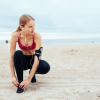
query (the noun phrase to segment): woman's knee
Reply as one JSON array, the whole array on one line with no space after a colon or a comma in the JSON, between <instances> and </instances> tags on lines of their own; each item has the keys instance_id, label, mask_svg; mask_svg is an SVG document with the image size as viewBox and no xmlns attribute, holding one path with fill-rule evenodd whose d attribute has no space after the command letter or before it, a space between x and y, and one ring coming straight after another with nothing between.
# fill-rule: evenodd
<instances>
[{"instance_id":1,"label":"woman's knee","mask_svg":"<svg viewBox=\"0 0 100 100\"><path fill-rule=\"evenodd\" d=\"M18 58L18 59L22 57L23 53L21 50L16 50L18 51L15 51L14 55L14 59L17 58Z\"/></svg>"},{"instance_id":2,"label":"woman's knee","mask_svg":"<svg viewBox=\"0 0 100 100\"><path fill-rule=\"evenodd\" d=\"M39 65L38 69L37 67L37 72L40 74L45 74L49 72L50 70L50 65L48 64L49 63L44 60L40 60Z\"/></svg>"},{"instance_id":3,"label":"woman's knee","mask_svg":"<svg viewBox=\"0 0 100 100\"><path fill-rule=\"evenodd\" d=\"M22 55L23 57L23 52L19 50L17 50L16 52L15 50L14 57L14 64L15 68L21 68L23 66L23 62Z\"/></svg>"},{"instance_id":4,"label":"woman's knee","mask_svg":"<svg viewBox=\"0 0 100 100\"><path fill-rule=\"evenodd\" d=\"M45 65L44 63L44 68L47 74L50 70L50 66L47 62Z\"/></svg>"}]
</instances>

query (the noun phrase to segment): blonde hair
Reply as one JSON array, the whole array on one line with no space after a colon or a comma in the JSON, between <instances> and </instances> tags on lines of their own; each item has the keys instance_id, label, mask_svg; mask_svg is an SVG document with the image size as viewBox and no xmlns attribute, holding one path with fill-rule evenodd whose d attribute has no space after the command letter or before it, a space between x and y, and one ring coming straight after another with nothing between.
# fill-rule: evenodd
<instances>
[{"instance_id":1,"label":"blonde hair","mask_svg":"<svg viewBox=\"0 0 100 100\"><path fill-rule=\"evenodd\" d=\"M23 26L24 27L27 23L28 22L31 20L32 20L36 21L35 20L33 17L28 14L24 14L20 17L19 22L19 26L17 28L15 32L21 31L20 25L21 26ZM13 31L12 35L14 33Z\"/></svg>"}]
</instances>

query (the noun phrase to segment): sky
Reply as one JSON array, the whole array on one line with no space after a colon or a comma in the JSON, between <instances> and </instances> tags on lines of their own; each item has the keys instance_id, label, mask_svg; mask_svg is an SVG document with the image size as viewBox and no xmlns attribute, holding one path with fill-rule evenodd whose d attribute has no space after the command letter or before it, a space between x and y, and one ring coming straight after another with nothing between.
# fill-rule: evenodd
<instances>
[{"instance_id":1,"label":"sky","mask_svg":"<svg viewBox=\"0 0 100 100\"><path fill-rule=\"evenodd\" d=\"M95 37L96 38L100 38L100 0L15 0L0 0L0 34L10 34L16 30L19 25L19 18L24 14L28 14L32 16L35 20L35 31L39 33L40 33L43 38L43 39L56 38L91 38Z\"/></svg>"}]
</instances>

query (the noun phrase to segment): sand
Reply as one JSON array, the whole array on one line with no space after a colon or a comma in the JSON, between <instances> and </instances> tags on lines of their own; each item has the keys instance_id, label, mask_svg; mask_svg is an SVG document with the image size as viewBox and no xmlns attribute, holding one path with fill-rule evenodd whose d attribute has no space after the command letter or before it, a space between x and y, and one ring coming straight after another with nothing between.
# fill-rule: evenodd
<instances>
[{"instance_id":1,"label":"sand","mask_svg":"<svg viewBox=\"0 0 100 100\"><path fill-rule=\"evenodd\" d=\"M43 43L42 46L43 46L43 50L41 59L45 60L46 61L50 64L50 71L46 74L36 74L37 83L29 83L25 88L25 92L22 94L16 94L16 89L17 89L12 83L10 68L9 62L10 48L10 44L0 44L0 100L47 100L100 100L100 43ZM29 70L25 70L27 71L24 71L24 79L27 79L29 74ZM17 44L16 50L20 49L19 48Z\"/></svg>"}]
</instances>

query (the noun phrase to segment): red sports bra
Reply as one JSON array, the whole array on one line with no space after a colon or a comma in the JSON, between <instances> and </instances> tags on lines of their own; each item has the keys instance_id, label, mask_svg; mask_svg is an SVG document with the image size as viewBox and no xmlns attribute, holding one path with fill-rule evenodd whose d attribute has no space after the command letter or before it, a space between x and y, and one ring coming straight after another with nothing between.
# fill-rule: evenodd
<instances>
[{"instance_id":1,"label":"red sports bra","mask_svg":"<svg viewBox=\"0 0 100 100\"><path fill-rule=\"evenodd\" d=\"M20 32L19 30L18 39L18 44L21 49L27 50L29 49L29 50L36 48L36 43L34 41L34 31L33 34L33 41L32 45L28 46L22 45L20 39ZM28 48L28 49L27 49L27 48Z\"/></svg>"}]
</instances>

